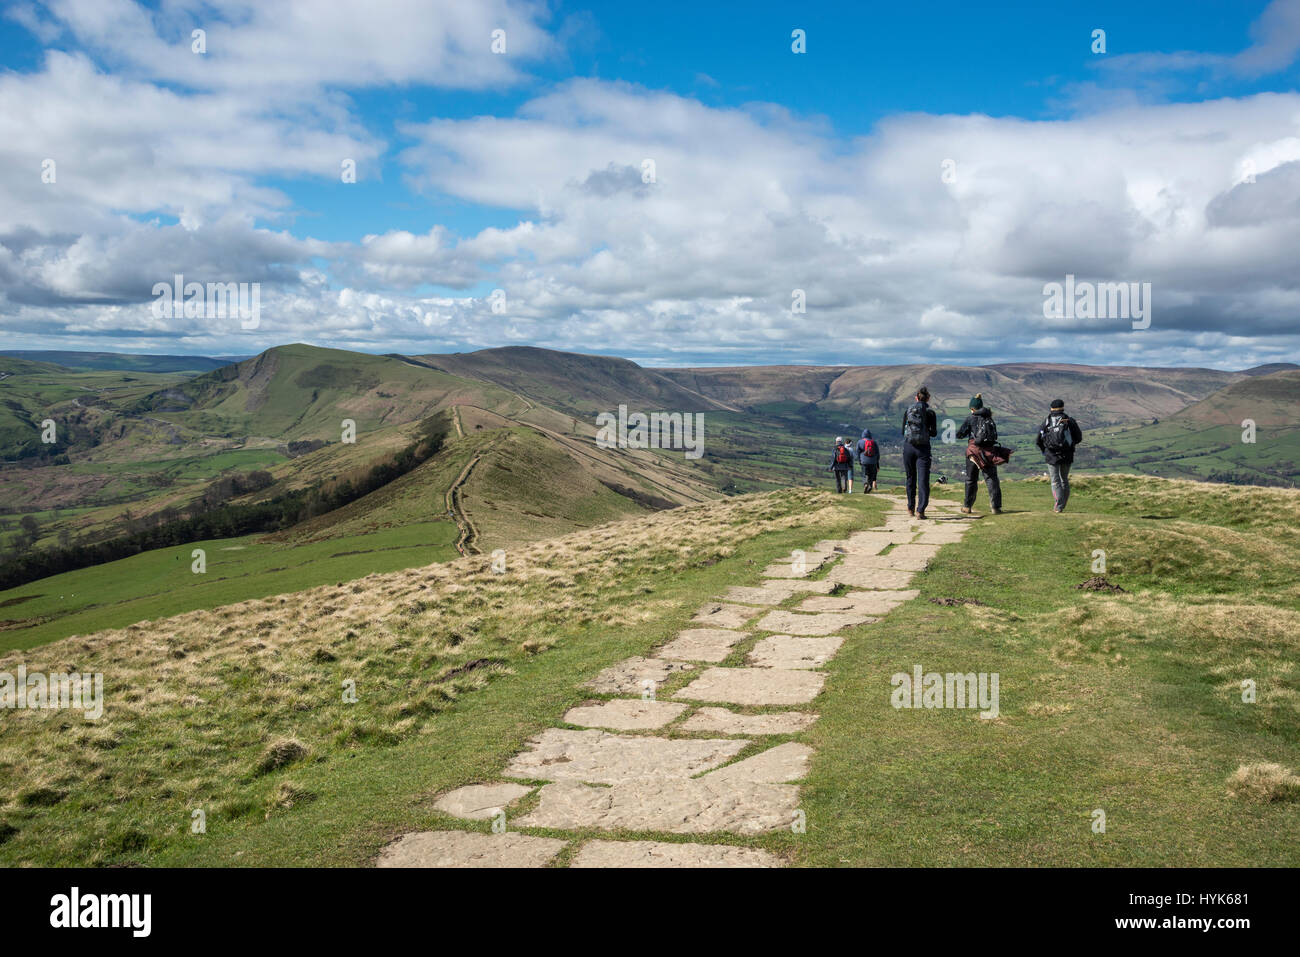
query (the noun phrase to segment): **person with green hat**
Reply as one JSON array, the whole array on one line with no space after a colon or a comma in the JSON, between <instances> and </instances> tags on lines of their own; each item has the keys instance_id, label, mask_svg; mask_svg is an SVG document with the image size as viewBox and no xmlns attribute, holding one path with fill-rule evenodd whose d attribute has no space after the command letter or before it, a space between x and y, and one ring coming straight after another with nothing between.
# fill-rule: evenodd
<instances>
[{"instance_id":1,"label":"person with green hat","mask_svg":"<svg viewBox=\"0 0 1300 957\"><path fill-rule=\"evenodd\" d=\"M1069 472L1074 459L1075 449L1082 440L1082 432L1076 421L1065 413L1063 399L1054 399L1051 404L1049 414L1039 429L1036 444L1043 454L1048 468L1054 502L1054 512L1058 514L1064 512L1070 493Z\"/></svg>"},{"instance_id":2,"label":"person with green hat","mask_svg":"<svg viewBox=\"0 0 1300 957\"><path fill-rule=\"evenodd\" d=\"M967 438L969 442L967 450L965 470L965 492L962 513L968 514L972 512L977 493L979 476L983 472L993 513L1001 514L1002 496L997 467L989 455L997 442L998 435L991 411L982 401L982 393L978 393L969 401L970 414L956 433L957 438Z\"/></svg>"}]
</instances>

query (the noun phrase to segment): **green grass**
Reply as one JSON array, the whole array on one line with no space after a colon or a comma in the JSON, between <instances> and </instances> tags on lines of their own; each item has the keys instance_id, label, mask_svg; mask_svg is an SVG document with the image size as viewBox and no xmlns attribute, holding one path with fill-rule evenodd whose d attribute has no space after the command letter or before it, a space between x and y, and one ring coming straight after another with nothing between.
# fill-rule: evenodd
<instances>
[{"instance_id":1,"label":"green grass","mask_svg":"<svg viewBox=\"0 0 1300 957\"><path fill-rule=\"evenodd\" d=\"M577 683L627 655L644 653L685 625L699 602L813 535L844 532L843 518L816 512L801 526L763 531L759 522L809 514L807 493L789 492L777 498L717 503L682 519L670 512L633 525L634 537L615 526L510 552L512 574L492 575L484 557L460 560L444 571L422 570L311 593L290 605L268 602L197 619L135 629L113 644L82 652L76 643L51 648L57 658L74 652L85 667L95 667L94 655L140 649L144 658L112 668L105 684L119 686L99 727L72 727L63 737L59 715L24 713L24 730L0 725L0 768L23 775L0 791L0 820L15 830L0 847L0 863L363 865L397 832L449 822L430 807L433 794L449 787L494 776L529 736L554 723L567 707L590 696ZM308 745L307 758L270 773L258 773L262 748L289 735ZM699 516L737 508L753 522L727 546ZM337 608L341 600L360 616L346 635L313 631L328 615L316 602ZM436 676L487 654L495 664L448 683ZM356 676L360 702L352 707L339 702L339 679ZM202 837L188 833L193 808L206 809L209 830ZM311 799L280 809L275 797L286 788ZM292 608L306 615L303 622L266 627L274 618L284 622ZM625 573L636 585L613 585ZM585 546L589 534L604 547Z\"/></svg>"},{"instance_id":2,"label":"green grass","mask_svg":"<svg viewBox=\"0 0 1300 957\"><path fill-rule=\"evenodd\" d=\"M57 575L0 593L0 618L12 622L37 621L32 627L9 627L0 632L0 652L18 648L31 648L57 639L218 606L295 591L319 585L443 561L454 557L455 523L439 520L407 524L364 534L302 544L280 544L256 535L202 542L146 552L123 560ZM206 551L206 574L191 571L193 549Z\"/></svg>"},{"instance_id":3,"label":"green grass","mask_svg":"<svg viewBox=\"0 0 1300 957\"><path fill-rule=\"evenodd\" d=\"M791 844L800 863L811 865L950 866L954 865L1293 866L1300 862L1300 801L1259 806L1228 796L1226 780L1241 764L1265 761L1300 767L1300 741L1294 600L1255 590L1249 578L1282 552L1294 563L1300 554L1259 532L1261 553L1226 552L1213 570L1214 526L1179 543L1191 556L1153 572L1147 552L1160 548L1160 522L1131 516L1151 509L1138 490L1091 480L1078 489L1065 516L1051 516L1043 483L1007 483L1004 516L984 519L957 546L947 546L919 582L921 597L853 635L830 665L831 678L817 706L822 718L805 737L818 750L802 796L809 832ZM1000 673L1001 719L986 722L969 710L893 710L889 677L918 664L928 671ZM1093 547L1111 547L1108 577L1131 591L1118 597L1077 591L1073 586L1092 576ZM1221 494L1203 497L1206 520L1219 519L1227 529L1242 518ZM1238 686L1245 676L1258 680L1260 701L1243 704ZM988 607L943 607L930 602L941 597L976 599ZM1107 813L1107 833L1091 833L1093 810ZM1148 547L1126 550L1129 539Z\"/></svg>"},{"instance_id":4,"label":"green grass","mask_svg":"<svg viewBox=\"0 0 1300 957\"><path fill-rule=\"evenodd\" d=\"M1269 761L1300 769L1300 680L1295 667L1300 620L1300 545L1294 492L1193 486L1119 476L1077 480L1069 513L1055 517L1044 482L1006 482L1004 516L983 518L960 544L946 546L918 582L920 598L849 634L813 707L821 720L798 736L816 750L801 796L807 833L709 834L702 840L766 848L799 865L1296 866L1300 802L1253 803L1228 794L1227 779L1242 765ZM62 772L42 771L44 786L64 798L43 807L36 787L0 803L0 821L17 830L0 848L0 863L181 865L365 865L390 839L411 830L489 827L448 818L431 806L437 794L468 783L494 781L530 736L559 722L566 709L594 697L579 684L621 658L646 653L684 627L696 607L731 584L755 584L764 564L789 550L879 522L883 502L866 495L834 497L834 514L810 510L826 501L795 491L719 503L512 551L509 559L537 575L491 577L468 558L449 567L444 578L405 572L398 593L376 578L343 589L367 622L358 638L309 633L317 611L294 598L217 615L250 663L223 657L176 665L203 699L224 686L217 712L133 706L130 723L68 732L87 742ZM1001 718L986 722L970 711L899 711L890 707L891 675L919 663L926 671L998 672ZM167 624L137 630L128 647L176 647L194 659L209 625L191 620L187 637L169 638ZM260 746L288 734L308 745L306 758L269 774L255 772ZM485 655L495 663L439 699L436 672ZM1107 574L1126 594L1079 592L1099 547L1108 550ZM735 538L697 530L698 516L738 507ZM534 831L579 842L589 837L701 840L693 835ZM360 675L361 702L351 709L335 700L340 676ZM785 515L802 516L797 526L748 535L746 522ZM1258 683L1259 702L1242 703L1239 682L1248 676ZM0 770L36 775L0 747ZM41 755L70 742L39 728ZM189 834L190 812L207 810L207 834ZM410 602L428 582L461 587ZM931 598L972 598L983 605L939 606ZM1107 833L1091 832L1093 810L1106 811ZM753 750L790 739L765 737ZM672 534L642 539L652 527Z\"/></svg>"}]
</instances>

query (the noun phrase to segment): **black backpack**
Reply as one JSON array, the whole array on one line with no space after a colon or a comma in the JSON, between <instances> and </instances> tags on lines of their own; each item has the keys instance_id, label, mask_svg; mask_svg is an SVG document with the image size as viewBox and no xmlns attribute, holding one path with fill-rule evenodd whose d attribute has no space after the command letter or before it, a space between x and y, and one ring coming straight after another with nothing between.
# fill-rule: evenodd
<instances>
[{"instance_id":1,"label":"black backpack","mask_svg":"<svg viewBox=\"0 0 1300 957\"><path fill-rule=\"evenodd\" d=\"M1054 454L1063 454L1068 452L1074 443L1068 416L1062 415L1057 417L1049 416L1043 425L1043 440L1045 449Z\"/></svg>"},{"instance_id":2,"label":"black backpack","mask_svg":"<svg viewBox=\"0 0 1300 957\"><path fill-rule=\"evenodd\" d=\"M904 423L904 439L914 445L929 445L929 433L926 412L926 404L917 402L906 411Z\"/></svg>"},{"instance_id":3,"label":"black backpack","mask_svg":"<svg viewBox=\"0 0 1300 957\"><path fill-rule=\"evenodd\" d=\"M971 441L980 446L992 445L997 439L997 430L991 416L982 415L976 416L971 431Z\"/></svg>"}]
</instances>

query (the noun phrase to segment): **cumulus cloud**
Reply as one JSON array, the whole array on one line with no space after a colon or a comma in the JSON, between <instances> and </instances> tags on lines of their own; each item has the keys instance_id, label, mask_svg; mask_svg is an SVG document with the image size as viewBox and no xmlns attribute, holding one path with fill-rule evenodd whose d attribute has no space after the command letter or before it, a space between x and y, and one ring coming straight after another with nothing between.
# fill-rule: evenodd
<instances>
[{"instance_id":1,"label":"cumulus cloud","mask_svg":"<svg viewBox=\"0 0 1300 957\"><path fill-rule=\"evenodd\" d=\"M380 132L405 144L396 156L417 196L520 213L516 222L462 235L431 217L428 230L397 229L324 243L260 223L292 224L292 203L264 181L270 176L338 180L339 159L379 160L391 146L364 127L345 91L378 85L498 86L519 81L521 65L551 52L540 7L497 1L445 5L439 18L396 4L382 17L321 13L319 49L295 35L305 8L291 3L140 6L121 0L61 0L46 15L18 7L20 23L73 35L96 52L51 52L38 72L0 76L0 325L26 342L86 347L92 337L193 351L246 352L300 338L350 348L428 352L524 342L673 363L759 361L888 362L930 358L1237 365L1294 357L1299 339L1294 253L1300 238L1300 95L1264 94L1181 104L1122 101L1060 119L914 114L892 116L858 138L770 103L728 108L624 83L581 78L545 88L503 116L433 117ZM160 322L148 313L148 289L177 271L199 280L263 281L263 325L253 332L200 321ZM1136 332L1122 316L1070 321L1043 317L1043 285L1070 275L1093 282L1151 282L1155 304L1151 329ZM515 60L484 53L492 24L505 23ZM1286 58L1273 33L1246 50L1262 65ZM188 24L207 17L207 60L188 52ZM41 180L44 159L57 159L57 184ZM493 311L490 290L505 291L505 311ZM1288 4L1275 3L1265 17L1286 20Z\"/></svg>"}]
</instances>

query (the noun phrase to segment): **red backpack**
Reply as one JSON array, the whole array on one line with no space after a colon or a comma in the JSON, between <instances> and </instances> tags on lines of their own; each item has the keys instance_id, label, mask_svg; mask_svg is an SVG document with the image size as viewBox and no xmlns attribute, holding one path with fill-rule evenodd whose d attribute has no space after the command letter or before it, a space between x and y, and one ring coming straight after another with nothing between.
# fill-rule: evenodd
<instances>
[{"instance_id":1,"label":"red backpack","mask_svg":"<svg viewBox=\"0 0 1300 957\"><path fill-rule=\"evenodd\" d=\"M851 463L851 457L847 446L843 445L839 445L836 449L836 461L838 464Z\"/></svg>"},{"instance_id":2,"label":"red backpack","mask_svg":"<svg viewBox=\"0 0 1300 957\"><path fill-rule=\"evenodd\" d=\"M872 458L877 456L878 452L875 440L871 438L862 439L862 456L865 458Z\"/></svg>"}]
</instances>

